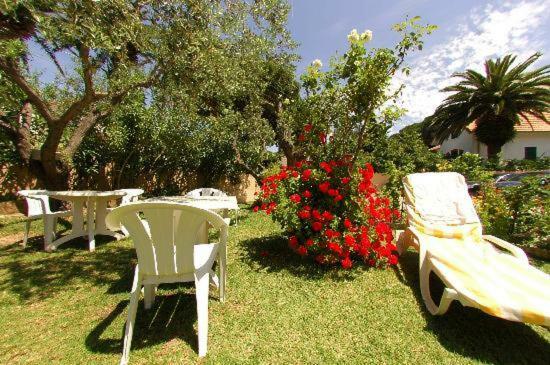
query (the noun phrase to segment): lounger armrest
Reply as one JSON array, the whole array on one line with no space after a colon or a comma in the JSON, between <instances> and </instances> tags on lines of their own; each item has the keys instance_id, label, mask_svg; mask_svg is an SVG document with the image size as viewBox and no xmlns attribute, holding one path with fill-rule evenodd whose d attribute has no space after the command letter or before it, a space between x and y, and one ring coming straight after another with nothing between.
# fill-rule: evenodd
<instances>
[{"instance_id":1,"label":"lounger armrest","mask_svg":"<svg viewBox=\"0 0 550 365\"><path fill-rule=\"evenodd\" d=\"M524 251L518 247L508 242L491 235L483 235L483 239L512 253L513 257L514 256L522 262L529 265L528 259Z\"/></svg>"}]
</instances>

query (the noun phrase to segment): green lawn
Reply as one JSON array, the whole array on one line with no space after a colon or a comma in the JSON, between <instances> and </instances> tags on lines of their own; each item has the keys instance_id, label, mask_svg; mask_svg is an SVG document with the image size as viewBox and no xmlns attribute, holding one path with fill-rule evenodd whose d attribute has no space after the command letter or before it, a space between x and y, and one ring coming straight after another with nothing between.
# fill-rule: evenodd
<instances>
[{"instance_id":1,"label":"green lawn","mask_svg":"<svg viewBox=\"0 0 550 365\"><path fill-rule=\"evenodd\" d=\"M131 364L206 363L232 364L335 363L397 364L406 363L433 364L481 363L524 364L550 364L550 332L544 328L509 322L454 304L448 314L442 317L432 317L424 308L418 286L417 253L410 251L403 255L399 269L386 271L357 268L350 272L322 269L290 252L281 238L278 226L263 215L244 212L238 226L230 229L227 302L221 305L214 293L209 304L209 355L201 361L196 354L196 315L193 288L189 285L161 287L154 308L147 312L140 305L130 360ZM0 227L0 363L114 364L118 362L135 258L130 241L100 240L96 252L90 253L84 240L64 245L55 253L43 253L39 223L33 223L34 236L26 250L19 246L23 224L20 219L1 219ZM538 263L548 271L550 265Z\"/></svg>"}]
</instances>

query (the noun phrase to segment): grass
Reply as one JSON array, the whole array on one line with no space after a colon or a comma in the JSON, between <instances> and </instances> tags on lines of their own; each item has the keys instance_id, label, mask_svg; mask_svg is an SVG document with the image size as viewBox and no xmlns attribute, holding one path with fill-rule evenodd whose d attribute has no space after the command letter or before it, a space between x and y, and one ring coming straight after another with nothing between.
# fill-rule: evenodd
<instances>
[{"instance_id":1,"label":"grass","mask_svg":"<svg viewBox=\"0 0 550 365\"><path fill-rule=\"evenodd\" d=\"M509 322L488 316L477 310L454 304L446 316L435 317L428 314L421 300L418 283L418 255L411 251L404 254L397 270L371 270L356 268L350 272L320 268L288 251L276 224L263 215L243 212L239 225L230 229L227 302L223 304L217 301L217 294L212 294L209 311L209 353L203 360L197 357L195 304L192 286L186 285L161 287L153 309L146 312L140 304L130 360L132 364L205 363L219 364L346 363L381 364L419 363L432 364L550 364L550 331L544 328ZM114 364L118 362L135 258L130 241L99 240L96 252L89 253L84 239L63 245L54 253L41 252L40 223L33 223L34 236L25 250L19 246L23 224L21 219L5 219L0 220L0 341L0 363ZM538 262L548 272L550 264Z\"/></svg>"}]
</instances>

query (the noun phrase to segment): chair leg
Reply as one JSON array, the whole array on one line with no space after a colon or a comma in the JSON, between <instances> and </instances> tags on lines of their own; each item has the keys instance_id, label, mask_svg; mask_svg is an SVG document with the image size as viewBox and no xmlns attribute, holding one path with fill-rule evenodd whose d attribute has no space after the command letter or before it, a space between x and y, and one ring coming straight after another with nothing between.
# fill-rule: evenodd
<instances>
[{"instance_id":1,"label":"chair leg","mask_svg":"<svg viewBox=\"0 0 550 365\"><path fill-rule=\"evenodd\" d=\"M53 236L53 216L49 216L45 215L43 220L44 226L44 250L50 252L48 251L52 251L52 247L51 247Z\"/></svg>"},{"instance_id":2,"label":"chair leg","mask_svg":"<svg viewBox=\"0 0 550 365\"><path fill-rule=\"evenodd\" d=\"M53 231L52 229L53 234L53 238L55 241L56 235L56 234L58 223L58 217L56 217L58 216L54 217L53 222Z\"/></svg>"},{"instance_id":3,"label":"chair leg","mask_svg":"<svg viewBox=\"0 0 550 365\"><path fill-rule=\"evenodd\" d=\"M123 351L122 356L120 361L120 365L125 365L128 363L133 333L135 322L136 315L141 289L141 281L139 275L139 268L136 266L132 289L128 311L124 337Z\"/></svg>"},{"instance_id":4,"label":"chair leg","mask_svg":"<svg viewBox=\"0 0 550 365\"><path fill-rule=\"evenodd\" d=\"M156 291L156 285L152 284L147 284L149 285L144 285L144 305L145 309L150 309L154 303L155 299Z\"/></svg>"},{"instance_id":5,"label":"chair leg","mask_svg":"<svg viewBox=\"0 0 550 365\"><path fill-rule=\"evenodd\" d=\"M196 299L197 305L198 329L198 357L204 357L207 352L208 326L208 307L209 285L209 274L207 270L206 272L196 272L195 275Z\"/></svg>"},{"instance_id":6,"label":"chair leg","mask_svg":"<svg viewBox=\"0 0 550 365\"><path fill-rule=\"evenodd\" d=\"M23 247L26 247L28 239L29 231L30 231L31 221L30 219L27 219L25 223L25 229L24 236L22 244Z\"/></svg>"},{"instance_id":7,"label":"chair leg","mask_svg":"<svg viewBox=\"0 0 550 365\"><path fill-rule=\"evenodd\" d=\"M450 306L451 302L457 298L456 292L452 289L448 288L445 289L439 305L436 305L431 296L429 279L430 281L430 274L433 268L428 253L421 254L420 269L420 283L421 295L429 312L433 315L442 315L447 312Z\"/></svg>"}]
</instances>

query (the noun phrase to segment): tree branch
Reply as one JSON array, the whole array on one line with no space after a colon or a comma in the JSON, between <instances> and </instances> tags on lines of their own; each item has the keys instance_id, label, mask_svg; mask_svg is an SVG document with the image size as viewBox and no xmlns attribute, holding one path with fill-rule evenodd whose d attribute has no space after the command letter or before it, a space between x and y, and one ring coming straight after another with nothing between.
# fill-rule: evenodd
<instances>
[{"instance_id":1,"label":"tree branch","mask_svg":"<svg viewBox=\"0 0 550 365\"><path fill-rule=\"evenodd\" d=\"M10 137L14 136L15 133L17 133L17 129L10 123L3 118L5 118L4 116L0 116L0 126Z\"/></svg>"},{"instance_id":2,"label":"tree branch","mask_svg":"<svg viewBox=\"0 0 550 365\"><path fill-rule=\"evenodd\" d=\"M251 167L247 164L246 164L242 158L235 139L233 139L232 143L232 147L235 153L235 161L248 173L253 176L256 181L257 181L259 185L261 181L262 180L258 173Z\"/></svg>"},{"instance_id":3,"label":"tree branch","mask_svg":"<svg viewBox=\"0 0 550 365\"><path fill-rule=\"evenodd\" d=\"M12 59L8 59L0 58L0 67L10 78L13 82L19 86L49 125L54 123L55 121L49 106L41 96L25 79L21 74L19 69L16 64Z\"/></svg>"},{"instance_id":4,"label":"tree branch","mask_svg":"<svg viewBox=\"0 0 550 365\"><path fill-rule=\"evenodd\" d=\"M81 61L84 85L85 86L84 93L81 98L71 104L63 114L58 119L58 123L65 125L77 117L86 108L93 102L103 97L103 96L96 97L93 82L93 76L95 68L91 65L89 57L89 48L79 44L78 53Z\"/></svg>"},{"instance_id":5,"label":"tree branch","mask_svg":"<svg viewBox=\"0 0 550 365\"><path fill-rule=\"evenodd\" d=\"M94 95L93 84L93 75L96 69L91 65L89 57L90 50L87 46L79 45L78 50L80 60L81 60L83 76L85 88L85 95L88 94Z\"/></svg>"},{"instance_id":6,"label":"tree branch","mask_svg":"<svg viewBox=\"0 0 550 365\"><path fill-rule=\"evenodd\" d=\"M100 120L108 116L112 111L96 112L98 111L92 111L85 115L72 133L70 137L66 146L63 151L64 156L68 159L72 159L77 150L90 129Z\"/></svg>"}]
</instances>

